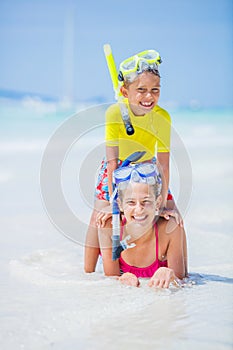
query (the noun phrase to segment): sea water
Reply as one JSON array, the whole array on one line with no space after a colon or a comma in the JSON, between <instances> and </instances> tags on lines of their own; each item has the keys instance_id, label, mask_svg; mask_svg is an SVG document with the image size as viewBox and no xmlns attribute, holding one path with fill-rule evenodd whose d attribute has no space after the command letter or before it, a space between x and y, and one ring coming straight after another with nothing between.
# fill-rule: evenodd
<instances>
[{"instance_id":1,"label":"sea water","mask_svg":"<svg viewBox=\"0 0 233 350\"><path fill-rule=\"evenodd\" d=\"M104 150L104 111L107 106L79 106L67 111L56 105L35 101L30 103L2 101L0 109L0 153L1 229L0 242L1 246L0 301L0 347L5 350L16 349L130 349L211 349L222 350L232 349L233 344L232 333L232 285L233 281L232 256L232 158L233 140L232 111L224 109L207 110L199 109L194 110L184 109L169 111L173 119L172 146L180 145L184 157L178 161L175 152L171 154L171 189L175 198L186 201L182 209L187 233L190 277L182 288L171 287L167 290L155 290L148 287L146 281L142 279L140 288L127 287L110 278L104 277L100 261L96 273L86 275L83 270L83 245L85 233L92 207L94 184L98 166ZM51 193L56 200L66 203L65 209L77 227L66 227L57 212L53 213ZM60 149L61 158L46 158L59 137L58 141L67 140ZM186 180L185 192L179 197L182 192L180 180L184 171L190 175ZM62 189L63 197L58 198L56 193Z\"/></svg>"}]
</instances>

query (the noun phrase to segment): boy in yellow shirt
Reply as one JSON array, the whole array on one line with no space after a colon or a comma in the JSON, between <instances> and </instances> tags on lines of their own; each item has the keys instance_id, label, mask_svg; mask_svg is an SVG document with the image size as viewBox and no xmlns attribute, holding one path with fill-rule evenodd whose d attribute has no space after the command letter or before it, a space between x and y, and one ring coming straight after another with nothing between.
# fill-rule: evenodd
<instances>
[{"instance_id":1,"label":"boy in yellow shirt","mask_svg":"<svg viewBox=\"0 0 233 350\"><path fill-rule=\"evenodd\" d=\"M157 163L163 176L163 201L161 207L163 209L161 215L167 219L171 216L175 217L178 224L182 224L182 220L175 206L172 196L169 192L169 172L171 120L169 114L157 104L160 96L160 77L158 66L161 62L159 54L153 50L148 50L131 57L121 63L118 79L121 83L121 93L128 110L129 117L134 130L134 134L128 135L126 131L125 124L122 118L120 104L111 105L106 112L106 126L105 130L106 152L106 157L103 159L97 182L95 193L95 207L92 214L86 237L85 252L85 264L84 268L86 272L94 272L99 254L98 230L98 226L103 227L111 214L111 208L109 204L110 198L112 194L112 173L128 156L136 151L145 151L144 155L138 162L148 161Z\"/></svg>"}]
</instances>

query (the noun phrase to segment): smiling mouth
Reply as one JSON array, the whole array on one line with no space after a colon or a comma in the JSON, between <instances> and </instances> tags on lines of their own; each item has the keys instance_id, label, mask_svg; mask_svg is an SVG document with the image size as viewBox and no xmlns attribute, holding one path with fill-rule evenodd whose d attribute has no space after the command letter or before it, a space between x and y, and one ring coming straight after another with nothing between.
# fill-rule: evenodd
<instances>
[{"instance_id":1,"label":"smiling mouth","mask_svg":"<svg viewBox=\"0 0 233 350\"><path fill-rule=\"evenodd\" d=\"M151 102L140 102L140 105L145 108L149 108L153 107L153 104L155 103Z\"/></svg>"},{"instance_id":2,"label":"smiling mouth","mask_svg":"<svg viewBox=\"0 0 233 350\"><path fill-rule=\"evenodd\" d=\"M145 215L141 216L133 216L133 219L138 222L142 222L143 221L148 217Z\"/></svg>"}]
</instances>

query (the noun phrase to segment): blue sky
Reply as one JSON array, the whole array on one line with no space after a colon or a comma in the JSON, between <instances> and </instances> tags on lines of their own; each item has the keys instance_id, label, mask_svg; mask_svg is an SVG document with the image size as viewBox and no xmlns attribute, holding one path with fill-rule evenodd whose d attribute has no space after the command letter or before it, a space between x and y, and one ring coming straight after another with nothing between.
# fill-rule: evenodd
<instances>
[{"instance_id":1,"label":"blue sky","mask_svg":"<svg viewBox=\"0 0 233 350\"><path fill-rule=\"evenodd\" d=\"M161 101L165 103L173 103L186 106L195 103L208 107L217 106L233 106L233 90L233 43L233 0L154 0L148 3L129 0L112 2L108 0L99 1L49 0L0 0L0 89L41 94L61 99L68 95L78 101L91 101L97 99L109 102L115 100L103 52L103 46L106 42L111 44L117 66L124 59L133 54L143 50L153 48L160 52L163 62L160 69L162 77Z\"/></svg>"}]
</instances>

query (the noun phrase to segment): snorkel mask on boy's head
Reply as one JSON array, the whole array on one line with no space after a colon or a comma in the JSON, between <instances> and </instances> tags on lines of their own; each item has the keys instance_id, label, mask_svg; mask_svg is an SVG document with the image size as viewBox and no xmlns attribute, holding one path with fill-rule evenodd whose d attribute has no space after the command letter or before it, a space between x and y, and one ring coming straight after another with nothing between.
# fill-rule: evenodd
<instances>
[{"instance_id":1,"label":"snorkel mask on boy's head","mask_svg":"<svg viewBox=\"0 0 233 350\"><path fill-rule=\"evenodd\" d=\"M123 61L120 65L119 73L118 78L119 81L122 82L126 81L131 82L140 74L143 72L147 71L151 72L160 77L160 75L158 69L158 65L163 62L162 61L160 56L159 53L154 50L146 50L135 55Z\"/></svg>"}]
</instances>

